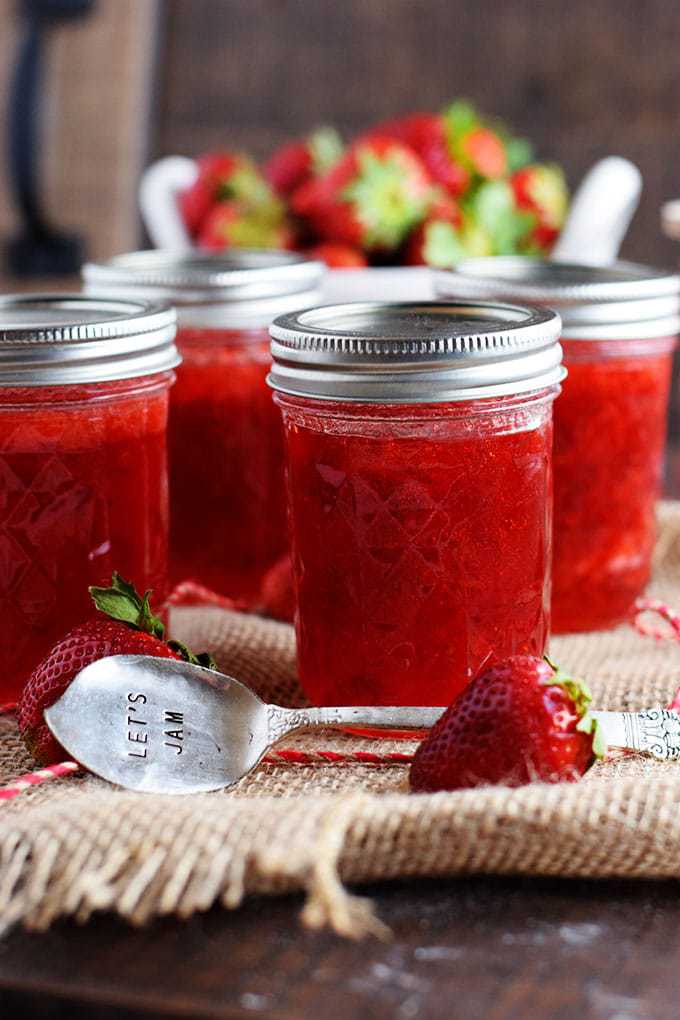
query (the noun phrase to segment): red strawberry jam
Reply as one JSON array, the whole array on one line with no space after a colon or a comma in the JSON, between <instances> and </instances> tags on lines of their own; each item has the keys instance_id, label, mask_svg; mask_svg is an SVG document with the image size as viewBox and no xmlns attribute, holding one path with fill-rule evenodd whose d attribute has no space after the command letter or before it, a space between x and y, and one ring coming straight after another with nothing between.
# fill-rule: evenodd
<instances>
[{"instance_id":1,"label":"red strawberry jam","mask_svg":"<svg viewBox=\"0 0 680 1020\"><path fill-rule=\"evenodd\" d=\"M97 339L99 326L92 321L98 312L103 322L101 329L124 333L127 302L107 302L103 312L91 301L75 297L64 299L65 310L46 309L46 298L32 315L43 328L41 344L51 344L50 357L34 366L25 354L31 344L16 334L30 331L7 328L9 298L0 302L0 373L0 608L3 624L0 646L0 702L15 699L25 679L56 641L91 614L88 585L104 585L115 568L162 601L167 589L168 498L166 448L168 389L174 375L168 370L146 374L145 355L159 367L175 365L174 312L162 311L144 337L144 324L131 323L128 337ZM63 337L62 326L71 320L87 335L86 342L74 343ZM91 376L120 373L139 374L133 378L95 382ZM21 316L30 316L30 297L21 298ZM67 384L76 372L85 378L81 384ZM53 313L58 324L53 336L48 329ZM30 385L9 385L23 376ZM158 344L150 354L144 344Z\"/></svg>"},{"instance_id":2,"label":"red strawberry jam","mask_svg":"<svg viewBox=\"0 0 680 1020\"><path fill-rule=\"evenodd\" d=\"M543 654L549 630L549 576L551 545L551 492L552 402L562 375L558 317L548 311L484 304L362 304L312 310L279 318L272 326L274 364L270 378L283 414L286 433L300 681L311 700L318 704L447 705L483 665L512 654Z\"/></svg>"},{"instance_id":3,"label":"red strawberry jam","mask_svg":"<svg viewBox=\"0 0 680 1020\"><path fill-rule=\"evenodd\" d=\"M543 654L549 632L549 570L551 535L551 396L447 404L370 408L338 403L315 406L313 402L280 397L288 441L291 513L294 524L294 569L298 602L298 648L301 683L309 697L317 704L448 704L482 665L515 654Z\"/></svg>"},{"instance_id":4,"label":"red strawberry jam","mask_svg":"<svg viewBox=\"0 0 680 1020\"><path fill-rule=\"evenodd\" d=\"M289 552L285 508L284 455L282 424L265 381L270 364L267 328L273 317L285 310L313 304L324 266L293 252L232 248L213 255L195 251L178 255L162 251L137 252L119 256L104 264L85 266L84 273L88 288L164 298L177 307L179 326L177 338L183 359L171 397L169 429L170 503L171 508L170 573L173 584L189 580L242 603L259 607L264 577Z\"/></svg>"},{"instance_id":5,"label":"red strawberry jam","mask_svg":"<svg viewBox=\"0 0 680 1020\"><path fill-rule=\"evenodd\" d=\"M606 628L624 620L649 579L651 558L656 535L654 506L660 491L666 430L666 419L674 339L633 341L563 341L568 375L555 408L555 536L553 566L553 629L557 632Z\"/></svg>"},{"instance_id":6,"label":"red strawberry jam","mask_svg":"<svg viewBox=\"0 0 680 1020\"><path fill-rule=\"evenodd\" d=\"M464 260L453 273L439 275L438 293L532 301L559 310L563 323L562 339L568 375L555 410L555 495L552 622L555 632L586 631L615 626L626 619L649 579L655 538L654 507L659 494L662 470L672 353L680 321L680 275L624 261L600 267L559 262L545 263L519 256Z\"/></svg>"},{"instance_id":7,"label":"red strawberry jam","mask_svg":"<svg viewBox=\"0 0 680 1020\"><path fill-rule=\"evenodd\" d=\"M171 500L171 572L174 582L192 578L216 591L252 601L257 596L264 574L288 550L285 503L283 435L280 416L265 380L270 363L268 335L264 329L247 331L181 328L177 338L183 361L172 395L169 429Z\"/></svg>"}]
</instances>

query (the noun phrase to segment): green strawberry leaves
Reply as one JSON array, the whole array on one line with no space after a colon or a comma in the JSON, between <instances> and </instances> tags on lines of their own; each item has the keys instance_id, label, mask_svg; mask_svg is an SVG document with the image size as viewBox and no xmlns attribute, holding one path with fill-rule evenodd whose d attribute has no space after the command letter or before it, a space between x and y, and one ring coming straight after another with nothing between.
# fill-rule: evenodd
<instances>
[{"instance_id":1,"label":"green strawberry leaves","mask_svg":"<svg viewBox=\"0 0 680 1020\"><path fill-rule=\"evenodd\" d=\"M390 251L398 247L412 229L424 218L431 195L428 189L420 186L420 182L414 187L410 170L400 157L399 148L395 144L394 151L377 157L367 146L359 149L357 155L358 173L350 183L346 185L341 194L342 199L353 204L356 217L362 226L364 234L363 243L368 247Z\"/></svg>"},{"instance_id":2,"label":"green strawberry leaves","mask_svg":"<svg viewBox=\"0 0 680 1020\"><path fill-rule=\"evenodd\" d=\"M162 641L165 635L164 623L151 611L149 599L152 591L146 591L142 597L132 584L115 571L112 576L111 586L107 588L95 586L88 587L89 592L97 609L112 619L127 625L133 629L145 632ZM211 669L218 669L215 660L207 652L196 655L182 642L172 640L167 642L169 648L176 652L185 661Z\"/></svg>"},{"instance_id":3,"label":"green strawberry leaves","mask_svg":"<svg viewBox=\"0 0 680 1020\"><path fill-rule=\"evenodd\" d=\"M508 172L512 174L516 171L531 163L533 156L533 148L531 144L527 139L515 137L503 137L504 141L508 166Z\"/></svg>"},{"instance_id":4,"label":"green strawberry leaves","mask_svg":"<svg viewBox=\"0 0 680 1020\"><path fill-rule=\"evenodd\" d=\"M132 584L115 572L113 572L111 586L107 588L92 586L88 589L97 609L106 615L135 629L146 632L162 640L166 629L161 620L152 613L149 602L150 590L140 596Z\"/></svg>"},{"instance_id":5,"label":"green strawberry leaves","mask_svg":"<svg viewBox=\"0 0 680 1020\"><path fill-rule=\"evenodd\" d=\"M182 642L173 639L167 642L168 646L174 651L177 652L184 661L210 669L217 670L217 665L214 659L210 654L206 652L196 655Z\"/></svg>"},{"instance_id":6,"label":"green strawberry leaves","mask_svg":"<svg viewBox=\"0 0 680 1020\"><path fill-rule=\"evenodd\" d=\"M467 254L464 246L461 241L459 231L453 223L441 220L426 225L423 249L423 257L426 263L430 266L443 269L451 268L463 259Z\"/></svg>"},{"instance_id":7,"label":"green strawberry leaves","mask_svg":"<svg viewBox=\"0 0 680 1020\"><path fill-rule=\"evenodd\" d=\"M521 241L529 233L535 222L534 214L517 209L512 189L507 181L496 180L482 183L466 204L466 208L472 219L489 237L495 254L511 254L516 252Z\"/></svg>"},{"instance_id":8,"label":"green strawberry leaves","mask_svg":"<svg viewBox=\"0 0 680 1020\"><path fill-rule=\"evenodd\" d=\"M329 170L342 156L344 147L339 134L334 128L326 126L316 129L309 138L307 144L312 161L314 173L319 176Z\"/></svg>"},{"instance_id":9,"label":"green strawberry leaves","mask_svg":"<svg viewBox=\"0 0 680 1020\"><path fill-rule=\"evenodd\" d=\"M563 673L548 657L544 655L544 659L553 670L555 674L542 681L544 686L558 686L568 694L574 705L576 712L580 717L576 727L576 731L591 735L593 755L595 759L603 759L607 752L607 745L603 730L599 723L591 714L589 710L592 699L591 691L584 680L573 678Z\"/></svg>"},{"instance_id":10,"label":"green strawberry leaves","mask_svg":"<svg viewBox=\"0 0 680 1020\"><path fill-rule=\"evenodd\" d=\"M480 125L480 119L473 105L466 100L457 100L449 105L442 115L448 140L451 145L455 145L463 136Z\"/></svg>"}]
</instances>

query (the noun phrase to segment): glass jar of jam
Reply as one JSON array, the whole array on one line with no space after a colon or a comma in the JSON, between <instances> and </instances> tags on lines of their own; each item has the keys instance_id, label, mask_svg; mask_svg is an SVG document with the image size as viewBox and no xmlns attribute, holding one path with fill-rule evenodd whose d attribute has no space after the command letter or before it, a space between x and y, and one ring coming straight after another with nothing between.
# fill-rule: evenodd
<instances>
[{"instance_id":1,"label":"glass jar of jam","mask_svg":"<svg viewBox=\"0 0 680 1020\"><path fill-rule=\"evenodd\" d=\"M270 378L285 424L294 574L298 608L296 620L300 679L309 699L318 704L447 705L482 666L497 657L544 651L549 628L552 408L562 375L558 316L548 311L492 304L362 303L317 308L277 318L271 327L273 362Z\"/></svg>"},{"instance_id":2,"label":"glass jar of jam","mask_svg":"<svg viewBox=\"0 0 680 1020\"><path fill-rule=\"evenodd\" d=\"M167 586L168 503L166 449L167 396L179 358L174 344L175 314L171 308L142 302L62 296L22 296L0 297L0 601L2 620L0 643L0 702L15 699L28 675L57 639L92 613L87 586L108 584L115 569L142 590L153 589L155 600L163 601Z\"/></svg>"},{"instance_id":3,"label":"glass jar of jam","mask_svg":"<svg viewBox=\"0 0 680 1020\"><path fill-rule=\"evenodd\" d=\"M288 553L283 472L283 438L280 417L265 381L270 363L268 326L275 315L313 303L324 269L322 264L290 252L233 249L217 254L146 251L116 257L104 264L84 266L85 289L118 294L137 294L167 300L176 306L178 317L177 343L183 359L172 391L168 434L171 508L170 571L173 584L191 579L221 594L250 603L258 600L264 576Z\"/></svg>"},{"instance_id":4,"label":"glass jar of jam","mask_svg":"<svg viewBox=\"0 0 680 1020\"><path fill-rule=\"evenodd\" d=\"M554 482L553 630L558 633L609 628L625 620L648 582L655 535L655 505L661 485L672 356L680 323L680 276L624 261L607 267L539 262L519 256L466 260L452 273L438 275L439 294L528 301L558 309L563 321L562 343L568 375L555 409Z\"/></svg>"}]
</instances>

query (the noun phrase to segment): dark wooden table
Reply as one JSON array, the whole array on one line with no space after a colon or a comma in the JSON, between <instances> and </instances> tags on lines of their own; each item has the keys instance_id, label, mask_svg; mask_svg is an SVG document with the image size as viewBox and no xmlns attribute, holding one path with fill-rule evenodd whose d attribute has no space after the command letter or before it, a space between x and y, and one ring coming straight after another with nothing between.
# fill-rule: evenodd
<instances>
[{"instance_id":1,"label":"dark wooden table","mask_svg":"<svg viewBox=\"0 0 680 1020\"><path fill-rule=\"evenodd\" d=\"M139 1017L296 1018L303 1020L431 1020L677 1020L680 1015L680 899L677 885L668 883L597 883L482 878L385 885L369 890L395 935L392 943L350 943L329 934L308 934L297 924L298 898L256 900L234 914L215 911L185 923L165 922L135 932L106 917L83 928L65 924L45 935L13 934L0 948L0 1016L52 1020L126 1020Z\"/></svg>"}]
</instances>

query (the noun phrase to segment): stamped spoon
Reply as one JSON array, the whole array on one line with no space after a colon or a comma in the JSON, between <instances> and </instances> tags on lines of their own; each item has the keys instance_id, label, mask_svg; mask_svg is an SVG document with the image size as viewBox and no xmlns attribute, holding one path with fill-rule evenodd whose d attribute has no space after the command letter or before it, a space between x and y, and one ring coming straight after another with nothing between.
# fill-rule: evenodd
<instances>
[{"instance_id":1,"label":"stamped spoon","mask_svg":"<svg viewBox=\"0 0 680 1020\"><path fill-rule=\"evenodd\" d=\"M445 709L438 707L331 707L290 709L267 704L236 679L187 662L134 655L120 655L101 659L82 669L59 700L44 713L48 726L58 741L78 763L104 779L128 789L152 793L185 794L210 791L231 786L255 767L272 745L293 730L319 727L348 726L397 729L425 729L433 725ZM607 744L638 751L664 761L680 760L680 714L672 709L653 708L636 712L593 712L603 729Z\"/></svg>"},{"instance_id":2,"label":"stamped spoon","mask_svg":"<svg viewBox=\"0 0 680 1020\"><path fill-rule=\"evenodd\" d=\"M89 665L79 673L60 699L44 713L48 726L58 741L80 764L101 777L126 788L146 792L181 794L209 791L230 786L248 773L280 738L296 729L335 726L354 726L397 729L426 729L433 725L444 710L440 707L331 707L290 709L267 704L236 679L187 662L135 655L121 655L104 658Z\"/></svg>"}]
</instances>

